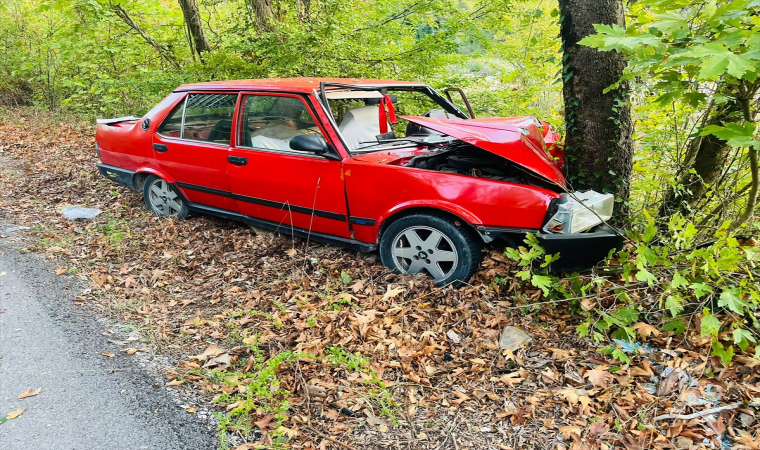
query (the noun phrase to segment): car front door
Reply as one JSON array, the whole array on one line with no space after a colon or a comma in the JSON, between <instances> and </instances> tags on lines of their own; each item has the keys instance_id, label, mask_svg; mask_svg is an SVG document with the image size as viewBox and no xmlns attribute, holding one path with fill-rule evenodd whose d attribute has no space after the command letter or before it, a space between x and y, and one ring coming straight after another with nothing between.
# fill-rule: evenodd
<instances>
[{"instance_id":1,"label":"car front door","mask_svg":"<svg viewBox=\"0 0 760 450\"><path fill-rule=\"evenodd\" d=\"M190 202L236 211L235 201L231 198L229 184L226 173L227 159L230 146L232 124L238 93L189 93L173 110L161 124L153 138L153 153L161 169L173 179Z\"/></svg>"},{"instance_id":2,"label":"car front door","mask_svg":"<svg viewBox=\"0 0 760 450\"><path fill-rule=\"evenodd\" d=\"M343 162L306 152L290 150L289 141L297 135L316 135L324 138L324 133L302 96L291 94L243 93L240 102L235 146L230 149L227 170L229 182L239 213L264 220L287 229L293 228L343 237L350 237L349 231L342 167Z\"/></svg>"}]
</instances>

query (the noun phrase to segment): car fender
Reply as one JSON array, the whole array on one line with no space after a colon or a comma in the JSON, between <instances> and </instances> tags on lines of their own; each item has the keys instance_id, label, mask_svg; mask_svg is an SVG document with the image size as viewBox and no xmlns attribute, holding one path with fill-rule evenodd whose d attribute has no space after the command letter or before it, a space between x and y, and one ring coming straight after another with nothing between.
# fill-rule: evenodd
<instances>
[{"instance_id":1,"label":"car fender","mask_svg":"<svg viewBox=\"0 0 760 450\"><path fill-rule=\"evenodd\" d=\"M170 176L165 172L163 170L148 166L144 166L137 169L135 174L151 174L163 179L168 182L176 185L176 181Z\"/></svg>"},{"instance_id":2,"label":"car fender","mask_svg":"<svg viewBox=\"0 0 760 450\"><path fill-rule=\"evenodd\" d=\"M473 227L480 225L481 221L476 215L458 205L451 203L438 200L413 200L396 205L379 217L378 224L376 241L379 242L380 237L380 232L387 223L388 219L401 212L412 209L419 208L438 210L458 217Z\"/></svg>"}]
</instances>

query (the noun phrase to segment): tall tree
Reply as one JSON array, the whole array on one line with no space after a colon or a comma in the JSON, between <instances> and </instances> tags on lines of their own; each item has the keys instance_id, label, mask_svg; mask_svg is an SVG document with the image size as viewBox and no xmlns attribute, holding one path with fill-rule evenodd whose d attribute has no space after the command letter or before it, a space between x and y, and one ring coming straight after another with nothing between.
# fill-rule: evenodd
<instances>
[{"instance_id":1,"label":"tall tree","mask_svg":"<svg viewBox=\"0 0 760 450\"><path fill-rule=\"evenodd\" d=\"M257 32L270 32L274 30L271 21L274 14L272 5L270 0L250 0L250 7L252 11L252 16Z\"/></svg>"},{"instance_id":2,"label":"tall tree","mask_svg":"<svg viewBox=\"0 0 760 450\"><path fill-rule=\"evenodd\" d=\"M624 8L621 0L559 0L563 53L563 94L565 105L565 119L567 135L565 139L565 171L574 189L593 189L598 191L614 193L618 198L624 200L628 197L633 163L632 130L628 85L622 82L613 89L607 89L619 82L626 66L626 61L622 55L616 52L604 52L579 44L582 39L595 33L594 24L615 25L624 26ZM617 209L624 214L625 207Z\"/></svg>"},{"instance_id":3,"label":"tall tree","mask_svg":"<svg viewBox=\"0 0 760 450\"><path fill-rule=\"evenodd\" d=\"M211 51L211 48L203 28L201 18L196 0L178 0L183 13L184 18L191 43L191 49L201 57L201 53Z\"/></svg>"}]
</instances>

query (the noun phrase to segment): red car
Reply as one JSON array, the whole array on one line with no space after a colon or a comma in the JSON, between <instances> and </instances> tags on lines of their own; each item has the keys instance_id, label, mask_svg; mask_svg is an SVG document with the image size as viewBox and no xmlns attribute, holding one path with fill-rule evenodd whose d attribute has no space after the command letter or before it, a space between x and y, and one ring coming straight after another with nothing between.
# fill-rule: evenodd
<instances>
[{"instance_id":1,"label":"red car","mask_svg":"<svg viewBox=\"0 0 760 450\"><path fill-rule=\"evenodd\" d=\"M562 153L556 145L559 135L546 123L531 117L489 118L475 119L463 93L457 102L424 84L384 80L300 78L210 82L179 86L141 119L131 117L101 120L95 137L100 171L106 177L143 193L147 207L156 214L182 218L193 212L210 214L301 237L363 251L379 250L383 264L400 273L426 272L439 284L467 282L479 265L483 245L499 238L514 246L528 233L535 233L549 253L561 252L561 259L553 264L553 270L588 268L621 244L618 234L601 224L612 215L613 195L592 192L570 193L560 169ZM467 105L467 113L455 105L460 101Z\"/></svg>"}]
</instances>

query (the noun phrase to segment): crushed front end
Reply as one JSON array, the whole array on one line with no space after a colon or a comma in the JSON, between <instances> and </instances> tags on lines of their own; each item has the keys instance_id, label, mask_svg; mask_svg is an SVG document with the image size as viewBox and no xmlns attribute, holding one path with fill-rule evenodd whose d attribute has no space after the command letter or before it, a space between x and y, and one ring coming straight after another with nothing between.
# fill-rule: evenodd
<instances>
[{"instance_id":1,"label":"crushed front end","mask_svg":"<svg viewBox=\"0 0 760 450\"><path fill-rule=\"evenodd\" d=\"M536 237L548 255L560 253L560 258L550 264L549 269L555 272L588 269L606 258L611 250L621 250L624 241L621 233L605 224L612 216L614 205L614 196L610 194L601 194L594 191L565 193L551 203L547 215L548 219Z\"/></svg>"}]
</instances>

